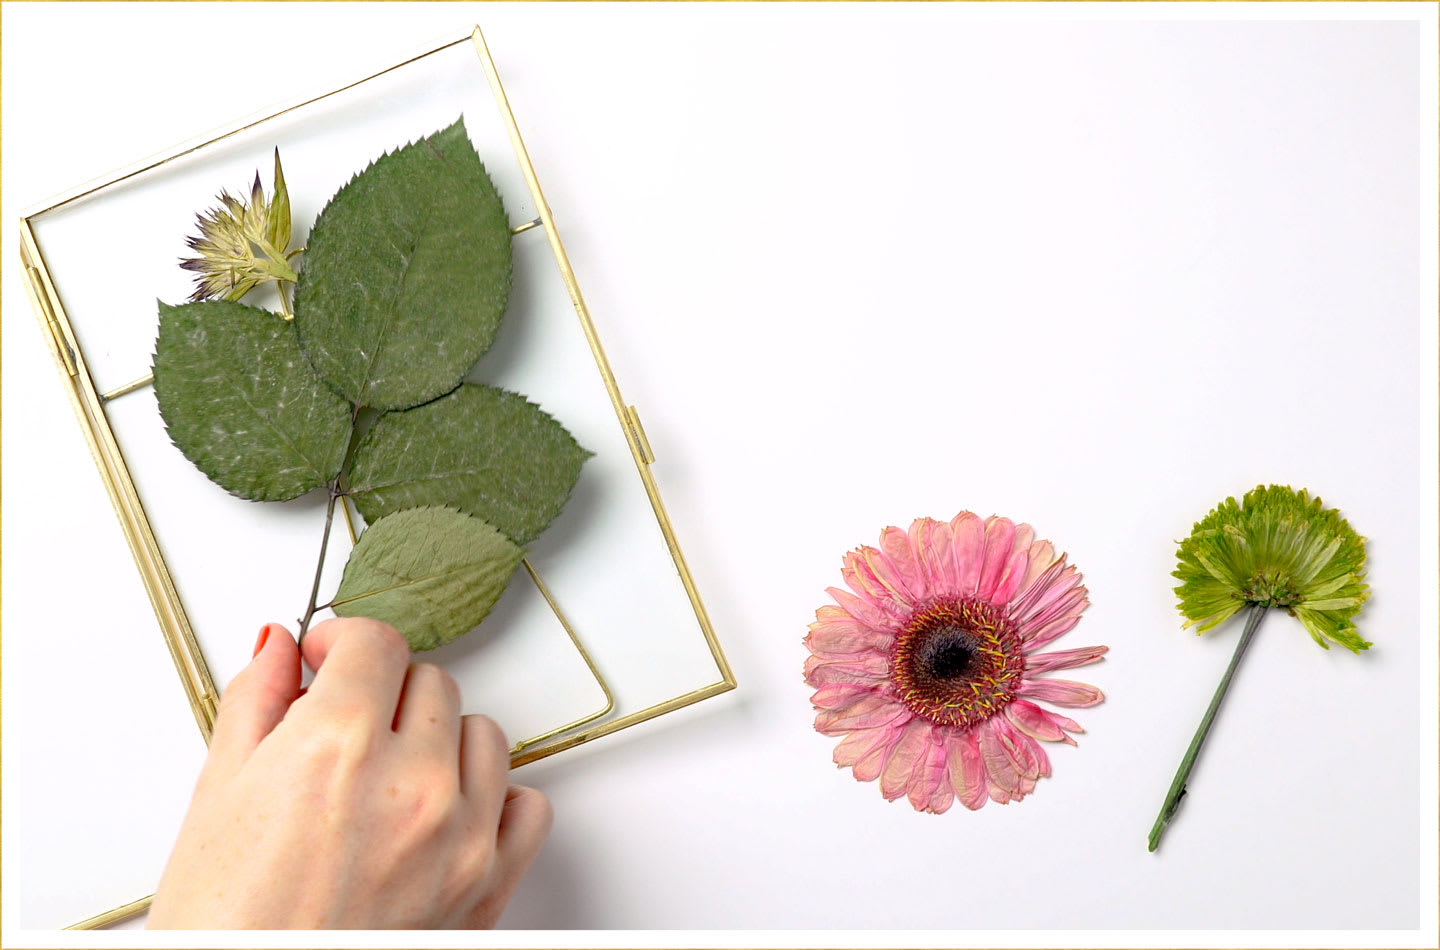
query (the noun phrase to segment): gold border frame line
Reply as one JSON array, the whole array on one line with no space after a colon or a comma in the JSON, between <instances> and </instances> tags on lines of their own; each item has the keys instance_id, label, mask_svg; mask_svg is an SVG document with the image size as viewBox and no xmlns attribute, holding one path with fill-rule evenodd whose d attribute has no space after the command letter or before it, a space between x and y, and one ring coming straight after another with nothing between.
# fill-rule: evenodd
<instances>
[{"instance_id":1,"label":"gold border frame line","mask_svg":"<svg viewBox=\"0 0 1440 950\"><path fill-rule=\"evenodd\" d=\"M586 305L482 31L478 25L470 31L347 84L244 119L75 188L25 212L19 221L26 288L94 459L134 557L202 736L208 741L220 698L104 410L106 400L124 394L118 390L101 395L96 389L34 233L32 219L273 118L341 92L469 40L475 50L508 131L516 157L538 211L538 221L518 228L543 227L662 533L720 677L712 683L620 717L582 729L578 728L613 710L613 699L593 662L533 566L523 564L606 693L607 705L602 711L519 743L512 752L512 769L735 689L737 684L688 567L650 469L655 457L635 407L624 401ZM67 929L96 929L127 919L149 908L148 896L80 922ZM145 379L126 386L138 389Z\"/></svg>"}]
</instances>

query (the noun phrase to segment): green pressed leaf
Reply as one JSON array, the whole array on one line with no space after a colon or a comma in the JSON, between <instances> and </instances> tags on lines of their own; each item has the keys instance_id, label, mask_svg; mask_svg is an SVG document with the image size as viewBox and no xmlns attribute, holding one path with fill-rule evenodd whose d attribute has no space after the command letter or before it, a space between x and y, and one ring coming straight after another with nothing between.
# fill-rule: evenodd
<instances>
[{"instance_id":1,"label":"green pressed leaf","mask_svg":"<svg viewBox=\"0 0 1440 950\"><path fill-rule=\"evenodd\" d=\"M355 404L393 410L417 406L451 390L492 342L508 298L511 272L510 233L502 202L467 137L462 120L447 129L379 158L342 188L319 215L307 241L305 266L295 290L295 323L303 349L317 372L332 388Z\"/></svg>"},{"instance_id":2,"label":"green pressed leaf","mask_svg":"<svg viewBox=\"0 0 1440 950\"><path fill-rule=\"evenodd\" d=\"M346 485L363 516L372 523L392 512L421 505L449 505L486 520L521 545L533 540L560 511L577 480L583 462L590 456L557 421L521 396L490 387L466 383L448 395L423 406L382 416L358 445Z\"/></svg>"},{"instance_id":3,"label":"green pressed leaf","mask_svg":"<svg viewBox=\"0 0 1440 950\"><path fill-rule=\"evenodd\" d=\"M160 324L153 369L155 390L160 412L175 445L205 474L232 494L252 500L274 501L290 499L329 482L338 474L349 441L351 408L316 377L300 351L292 325L269 311L225 301L209 301L173 306L160 303Z\"/></svg>"},{"instance_id":4,"label":"green pressed leaf","mask_svg":"<svg viewBox=\"0 0 1440 950\"><path fill-rule=\"evenodd\" d=\"M339 616L365 616L389 623L403 634L414 650L428 650L443 645L472 629L488 614L500 596L524 553L490 524L450 508L424 507L398 512L374 522L363 532L347 563L332 607Z\"/></svg>"}]
</instances>

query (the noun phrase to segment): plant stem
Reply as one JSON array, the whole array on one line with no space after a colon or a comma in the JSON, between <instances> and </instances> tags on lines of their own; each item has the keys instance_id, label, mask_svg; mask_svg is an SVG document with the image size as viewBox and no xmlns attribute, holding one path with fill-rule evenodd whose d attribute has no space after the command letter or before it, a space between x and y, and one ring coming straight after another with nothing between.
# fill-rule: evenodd
<instances>
[{"instance_id":1,"label":"plant stem","mask_svg":"<svg viewBox=\"0 0 1440 950\"><path fill-rule=\"evenodd\" d=\"M339 496L335 481L329 487L329 496L325 523L320 550L308 605L305 613L300 622L297 642L303 640L311 620L317 609L316 602L331 529L336 501Z\"/></svg>"},{"instance_id":2,"label":"plant stem","mask_svg":"<svg viewBox=\"0 0 1440 950\"><path fill-rule=\"evenodd\" d=\"M1154 852L1157 848L1165 829L1174 816L1180 802L1186 792L1186 782L1226 694L1238 666L1267 608L1257 604L1252 606L1242 635L1229 664L1182 761L1157 818L1149 834L1148 850Z\"/></svg>"},{"instance_id":3,"label":"plant stem","mask_svg":"<svg viewBox=\"0 0 1440 950\"><path fill-rule=\"evenodd\" d=\"M357 423L363 406L355 405L352 411L346 452L340 470L327 486L328 498L325 524L314 578L307 608L303 617L300 621L297 642L303 639L314 613L328 604L317 607L318 592L337 500L343 494L341 487L351 465L357 444Z\"/></svg>"}]
</instances>

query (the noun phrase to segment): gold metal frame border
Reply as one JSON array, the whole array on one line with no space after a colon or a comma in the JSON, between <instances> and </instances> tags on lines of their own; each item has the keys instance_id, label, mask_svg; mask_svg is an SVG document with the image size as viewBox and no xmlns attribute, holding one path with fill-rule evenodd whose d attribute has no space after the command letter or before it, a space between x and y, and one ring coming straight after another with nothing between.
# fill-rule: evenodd
<instances>
[{"instance_id":1,"label":"gold metal frame border","mask_svg":"<svg viewBox=\"0 0 1440 950\"><path fill-rule=\"evenodd\" d=\"M96 389L34 234L31 219L280 115L339 93L468 40L474 47L505 125L543 227L662 533L720 677L718 681L626 715L572 733L512 757L512 769L735 689L737 682L717 638L680 547L649 466L656 460L635 407L625 403L581 292L482 31L478 25L469 32L347 84L264 113L253 115L64 193L22 214L20 225L25 284L50 349L67 384L67 392L134 557L203 738L208 742L220 698L103 408L104 400ZM146 897L79 922L68 929L96 929L119 922L147 910L151 899ZM542 583L541 594L552 600Z\"/></svg>"}]
</instances>

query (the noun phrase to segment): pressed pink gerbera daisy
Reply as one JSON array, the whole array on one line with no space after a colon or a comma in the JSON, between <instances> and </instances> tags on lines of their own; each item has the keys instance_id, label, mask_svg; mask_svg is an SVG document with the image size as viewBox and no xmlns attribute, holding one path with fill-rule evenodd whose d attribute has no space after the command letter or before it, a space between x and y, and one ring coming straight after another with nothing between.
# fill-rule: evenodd
<instances>
[{"instance_id":1,"label":"pressed pink gerbera daisy","mask_svg":"<svg viewBox=\"0 0 1440 950\"><path fill-rule=\"evenodd\" d=\"M1037 652L1072 628L1089 602L1079 574L1026 524L964 512L948 523L923 517L906 532L893 526L882 532L879 548L862 547L846 555L842 575L852 592L828 588L838 605L821 606L804 642L812 654L804 668L806 682L817 689L812 698L819 733L844 737L834 751L834 761L861 781L878 780L887 801L907 795L915 809L942 814L956 798L969 809L979 809L988 797L1001 804L1022 799L1052 770L1040 740L1074 743L1069 734L1084 731L1074 721L1039 707L1034 699L1076 708L1101 703L1102 691L1082 683L1044 678L1040 674L1095 663L1109 648L1100 646L1045 653Z\"/></svg>"}]
</instances>

